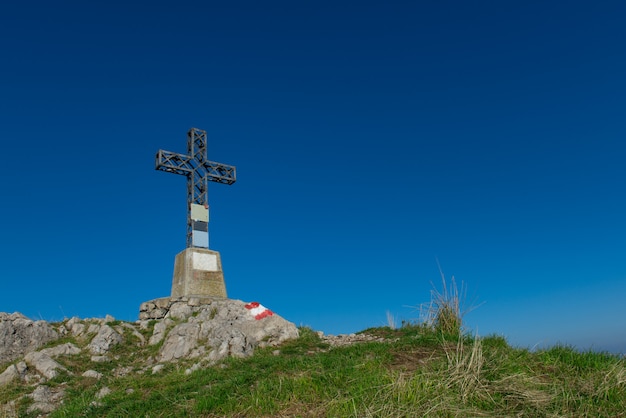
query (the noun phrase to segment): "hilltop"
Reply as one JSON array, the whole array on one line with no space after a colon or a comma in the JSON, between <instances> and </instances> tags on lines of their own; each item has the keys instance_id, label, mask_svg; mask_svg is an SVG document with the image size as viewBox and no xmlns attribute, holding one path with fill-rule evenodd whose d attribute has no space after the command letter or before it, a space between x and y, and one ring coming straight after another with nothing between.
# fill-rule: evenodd
<instances>
[{"instance_id":1,"label":"hilltop","mask_svg":"<svg viewBox=\"0 0 626 418\"><path fill-rule=\"evenodd\" d=\"M33 321L19 313L0 313L0 417L48 414L71 401L75 385L101 386L93 399L100 399L112 391L106 384L133 375L157 374L171 364L181 367L185 365L186 374L211 366L230 356L240 358L252 355L255 349L274 346L299 336L296 326L256 302L248 303L233 299L200 297L158 298L140 306L140 320L133 322L119 321L112 317L82 319L75 317L56 323ZM90 405L95 406L101 404L94 400ZM85 391L79 390L81 396L85 396Z\"/></svg>"},{"instance_id":2,"label":"hilltop","mask_svg":"<svg viewBox=\"0 0 626 418\"><path fill-rule=\"evenodd\" d=\"M388 327L372 328L350 336L328 336L307 328L299 328L260 306L240 302L215 301L207 305L197 305L176 318L146 319L131 323L109 319L71 319L56 323L33 322L17 314L2 314L2 322L18 321L31 330L38 328L50 339L41 346L26 348L27 354L14 354L0 365L0 417L74 416L109 417L168 417L179 416L288 417L369 416L374 417L435 416L620 417L626 410L626 363L624 358L604 353L578 352L572 348L559 346L536 352L510 347L504 338L497 336L478 338L459 332L444 332L443 322L417 324L405 323L398 330ZM226 338L208 324L218 319L231 330Z\"/></svg>"}]
</instances>

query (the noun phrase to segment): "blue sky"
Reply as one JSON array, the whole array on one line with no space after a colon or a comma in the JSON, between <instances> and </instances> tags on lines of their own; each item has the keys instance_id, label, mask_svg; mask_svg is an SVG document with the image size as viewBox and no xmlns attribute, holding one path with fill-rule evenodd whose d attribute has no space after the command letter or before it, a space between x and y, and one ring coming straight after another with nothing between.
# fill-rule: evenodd
<instances>
[{"instance_id":1,"label":"blue sky","mask_svg":"<svg viewBox=\"0 0 626 418\"><path fill-rule=\"evenodd\" d=\"M136 320L140 302L170 294L174 255L185 247L185 178L153 170L156 150L185 152L187 130L194 126L209 132L209 159L237 166L237 184L210 184L211 248L221 253L229 297L259 302L291 321L333 334L353 332L385 324L387 310L403 321L417 318L416 306L429 300L432 284L440 285L438 261L445 275L467 285L467 304L481 305L464 317L471 332L503 334L512 344L531 348L563 343L586 349L626 352L626 140L626 24L626 3L615 2L430 2L133 2L23 1L0 5L0 131L2 158L0 222L1 310L49 320L110 315L123 320Z\"/></svg>"}]
</instances>

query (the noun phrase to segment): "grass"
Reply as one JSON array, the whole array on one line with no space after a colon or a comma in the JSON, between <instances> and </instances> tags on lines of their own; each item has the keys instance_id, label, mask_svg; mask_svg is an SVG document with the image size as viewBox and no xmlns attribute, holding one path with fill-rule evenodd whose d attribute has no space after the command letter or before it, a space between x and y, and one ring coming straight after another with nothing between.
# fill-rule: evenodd
<instances>
[{"instance_id":1,"label":"grass","mask_svg":"<svg viewBox=\"0 0 626 418\"><path fill-rule=\"evenodd\" d=\"M188 416L274 417L297 416L307 417L504 416L541 417L625 417L626 405L626 365L624 359L604 353L578 352L568 347L557 347L537 352L510 347L502 337L446 336L427 326L406 324L396 330L386 327L368 329L367 333L384 336L385 341L355 344L351 346L331 348L310 329L301 328L301 338L282 344L279 356L270 348L257 350L254 356L243 359L229 359L217 365L186 374L187 363L170 364L158 375L141 369L145 359L134 344L118 347L115 354L119 359L114 363L90 363L84 355L63 357L58 360L73 371L73 376L65 376L65 383L54 381L55 386L64 385L67 394L65 402L51 417L165 417ZM23 383L0 388L0 403L32 389ZM106 374L101 381L81 377L82 370L91 367ZM135 371L125 376L113 377L111 369L129 366ZM21 416L37 416L25 412L29 402L25 400L17 404ZM96 393L106 385L113 392L99 401Z\"/></svg>"},{"instance_id":2,"label":"grass","mask_svg":"<svg viewBox=\"0 0 626 418\"><path fill-rule=\"evenodd\" d=\"M453 281L435 294L434 311L428 313L429 321L403 322L400 327L390 326L367 329L362 332L383 338L383 341L362 343L341 347L330 347L310 328L300 328L300 338L282 344L278 356L274 348L258 349L253 356L246 358L230 358L214 366L202 368L189 374L184 371L193 363L184 361L167 365L160 373L152 374L145 360L155 355L153 347L138 347L135 340L128 338L111 353L117 360L112 363L90 363L87 354L58 358L60 362L73 372L73 376L64 376L65 383L52 382L65 387L67 395L64 403L51 417L403 417L626 417L626 359L605 353L581 352L565 345L539 351L511 347L503 336L493 335L482 338L463 332L460 296ZM31 386L21 383L0 388L0 405L32 390ZM79 376L89 367L104 373L105 377L99 381ZM20 416L35 417L36 413L27 414L28 400L24 398L15 404ZM105 386L113 390L110 395L96 400L96 393ZM130 374L114 377L114 371L123 368L133 370ZM85 345L81 340L71 340L78 345Z\"/></svg>"}]
</instances>

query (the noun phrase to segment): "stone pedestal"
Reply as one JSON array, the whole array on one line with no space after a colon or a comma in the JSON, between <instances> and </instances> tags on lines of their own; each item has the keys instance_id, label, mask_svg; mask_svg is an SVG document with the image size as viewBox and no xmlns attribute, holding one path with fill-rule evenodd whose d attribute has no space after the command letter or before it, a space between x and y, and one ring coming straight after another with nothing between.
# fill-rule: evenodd
<instances>
[{"instance_id":1,"label":"stone pedestal","mask_svg":"<svg viewBox=\"0 0 626 418\"><path fill-rule=\"evenodd\" d=\"M219 252L201 248L188 248L176 255L172 286L171 298L186 296L206 296L226 298L227 296L220 256Z\"/></svg>"}]
</instances>

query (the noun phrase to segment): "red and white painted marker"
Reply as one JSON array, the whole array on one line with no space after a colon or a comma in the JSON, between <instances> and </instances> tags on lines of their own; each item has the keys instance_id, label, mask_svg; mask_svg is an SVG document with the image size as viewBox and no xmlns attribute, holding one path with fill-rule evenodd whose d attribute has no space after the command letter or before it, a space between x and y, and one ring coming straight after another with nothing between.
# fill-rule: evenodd
<instances>
[{"instance_id":1,"label":"red and white painted marker","mask_svg":"<svg viewBox=\"0 0 626 418\"><path fill-rule=\"evenodd\" d=\"M245 305L245 307L249 310L251 315L257 320L259 320L269 316L273 316L273 312L257 302L252 302L250 303Z\"/></svg>"}]
</instances>

